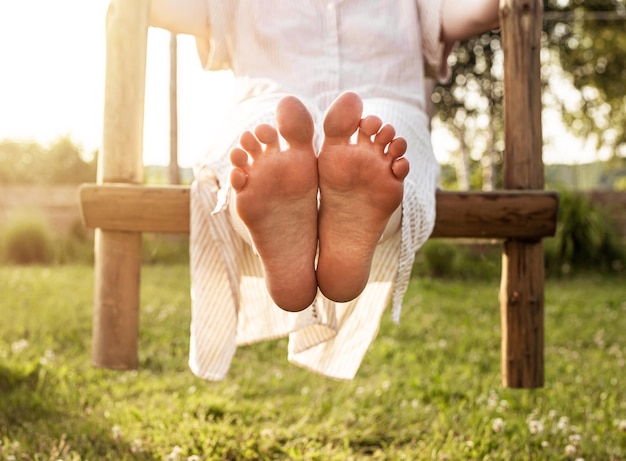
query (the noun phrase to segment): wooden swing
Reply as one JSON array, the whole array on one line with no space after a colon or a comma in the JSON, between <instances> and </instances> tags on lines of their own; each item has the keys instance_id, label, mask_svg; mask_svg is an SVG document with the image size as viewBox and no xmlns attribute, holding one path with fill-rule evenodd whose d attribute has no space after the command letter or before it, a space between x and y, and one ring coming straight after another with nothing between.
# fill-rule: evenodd
<instances>
[{"instance_id":1,"label":"wooden swing","mask_svg":"<svg viewBox=\"0 0 626 461\"><path fill-rule=\"evenodd\" d=\"M544 191L542 151L540 63L539 59L542 10L542 0L500 0L500 16L504 56L505 120L504 190L489 192L461 192L441 191L437 193L437 215L433 237L503 239L502 275L500 291L501 321L501 365L503 386L526 388L542 387L544 380L544 258L542 237L554 235L557 220L558 194ZM84 184L79 191L85 225L95 229L95 295L92 360L96 366L120 370L137 368L141 257L141 233L189 233L190 188L180 186L143 186L142 145L147 40L150 0L111 0L107 16L106 79L102 152L99 158L97 184Z\"/></svg>"}]
</instances>

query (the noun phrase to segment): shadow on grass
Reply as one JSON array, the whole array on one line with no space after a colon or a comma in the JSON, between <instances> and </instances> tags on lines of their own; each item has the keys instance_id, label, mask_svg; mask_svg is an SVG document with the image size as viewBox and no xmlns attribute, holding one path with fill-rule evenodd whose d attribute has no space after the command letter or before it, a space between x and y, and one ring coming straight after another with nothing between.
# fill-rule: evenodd
<instances>
[{"instance_id":1,"label":"shadow on grass","mask_svg":"<svg viewBox=\"0 0 626 461\"><path fill-rule=\"evenodd\" d=\"M52 372L41 364L0 365L0 459L64 459L68 460L91 459L107 460L114 459L152 460L157 458L152 454L124 440L113 432L107 421L90 414L89 408L81 404L79 398L72 398L57 391L54 377L47 376ZM90 446L90 453L80 453L75 450L77 446ZM80 395L80 389L76 389L75 396Z\"/></svg>"},{"instance_id":2,"label":"shadow on grass","mask_svg":"<svg viewBox=\"0 0 626 461\"><path fill-rule=\"evenodd\" d=\"M0 364L0 387L1 395L5 396L14 389L22 385L31 386L35 385L38 379L39 367L37 366L31 366L9 367Z\"/></svg>"}]
</instances>

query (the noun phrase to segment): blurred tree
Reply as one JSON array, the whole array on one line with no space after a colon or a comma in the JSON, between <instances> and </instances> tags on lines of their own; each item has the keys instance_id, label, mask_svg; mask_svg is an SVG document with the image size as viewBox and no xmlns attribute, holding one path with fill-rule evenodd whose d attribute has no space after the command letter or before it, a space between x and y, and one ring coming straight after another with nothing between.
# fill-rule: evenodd
<instances>
[{"instance_id":1,"label":"blurred tree","mask_svg":"<svg viewBox=\"0 0 626 461\"><path fill-rule=\"evenodd\" d=\"M626 0L545 0L544 5L544 47L542 51L542 77L545 85L544 102L560 109L565 123L574 134L584 137L596 135L599 147L603 146L626 157L626 101L623 83L626 79L626 27ZM503 57L499 31L492 31L460 43L451 56L452 74L449 82L437 84L432 96L435 107L435 115L458 140L459 147L454 163L459 189L476 188L488 190L500 185L498 181L504 147L502 112L503 93L502 76Z\"/></svg>"},{"instance_id":2,"label":"blurred tree","mask_svg":"<svg viewBox=\"0 0 626 461\"><path fill-rule=\"evenodd\" d=\"M34 171L38 174L41 169L37 162L43 157L45 149L37 143L33 142L19 142L8 140L4 140L0 142L0 184L17 183L31 183Z\"/></svg>"},{"instance_id":3,"label":"blurred tree","mask_svg":"<svg viewBox=\"0 0 626 461\"><path fill-rule=\"evenodd\" d=\"M503 147L502 106L503 89L502 80L502 55L499 32L493 31L460 43L450 58L453 72L449 82L437 84L432 97L436 110L436 115L447 127L459 141L459 151L455 163L455 167L459 189L480 188L490 190L496 186L495 178L501 177L494 172L501 164ZM476 177L475 170L478 166L485 173L477 176L480 178L478 185L471 179Z\"/></svg>"},{"instance_id":4,"label":"blurred tree","mask_svg":"<svg viewBox=\"0 0 626 461\"><path fill-rule=\"evenodd\" d=\"M0 184L14 183L31 184L79 184L85 182L95 182L97 161L95 152L90 160L83 159L80 148L73 143L68 136L57 139L48 149L35 142L20 142L5 140L0 142Z\"/></svg>"},{"instance_id":5,"label":"blurred tree","mask_svg":"<svg viewBox=\"0 0 626 461\"><path fill-rule=\"evenodd\" d=\"M47 169L42 174L43 182L58 184L78 184L86 182L95 182L96 174L96 166L95 156L90 162L86 162L82 157L80 148L73 143L69 137L65 136L57 140L49 149L46 156ZM44 178L47 171L49 177Z\"/></svg>"},{"instance_id":6,"label":"blurred tree","mask_svg":"<svg viewBox=\"0 0 626 461\"><path fill-rule=\"evenodd\" d=\"M552 91L561 108L564 120L574 134L584 137L592 136L596 138L598 148L606 147L615 155L626 156L626 101L624 84L626 77L626 0L551 0L552 11L546 14L545 29L549 49L552 55L556 57L572 86L578 89L578 93Z\"/></svg>"}]
</instances>

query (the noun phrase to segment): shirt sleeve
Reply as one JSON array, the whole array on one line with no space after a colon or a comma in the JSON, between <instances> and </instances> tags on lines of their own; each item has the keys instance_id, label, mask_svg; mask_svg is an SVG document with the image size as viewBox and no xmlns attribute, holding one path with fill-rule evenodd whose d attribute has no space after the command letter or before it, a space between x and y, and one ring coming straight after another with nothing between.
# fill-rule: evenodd
<instances>
[{"instance_id":1,"label":"shirt sleeve","mask_svg":"<svg viewBox=\"0 0 626 461\"><path fill-rule=\"evenodd\" d=\"M234 12L231 0L202 0L206 2L207 21L210 25L211 35L210 39L196 36L196 48L202 67L207 70L223 70L230 69L230 58L228 42L229 31L233 26L234 22Z\"/></svg>"},{"instance_id":2,"label":"shirt sleeve","mask_svg":"<svg viewBox=\"0 0 626 461\"><path fill-rule=\"evenodd\" d=\"M417 0L417 5L421 32L424 57L425 70L428 77L435 78L441 81L446 81L450 76L450 69L447 62L447 58L457 43L445 43L441 41L442 13L443 0Z\"/></svg>"}]
</instances>

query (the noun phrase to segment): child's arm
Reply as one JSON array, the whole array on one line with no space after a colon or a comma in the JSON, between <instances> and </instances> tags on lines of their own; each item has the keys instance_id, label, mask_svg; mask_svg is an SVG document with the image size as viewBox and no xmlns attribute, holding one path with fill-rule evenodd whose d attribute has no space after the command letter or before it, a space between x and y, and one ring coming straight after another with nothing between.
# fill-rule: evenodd
<instances>
[{"instance_id":1,"label":"child's arm","mask_svg":"<svg viewBox=\"0 0 626 461\"><path fill-rule=\"evenodd\" d=\"M186 34L193 35L197 37L209 39L210 33L206 0L151 0L150 17L150 25L156 27L163 28L175 33Z\"/></svg>"},{"instance_id":2,"label":"child's arm","mask_svg":"<svg viewBox=\"0 0 626 461\"><path fill-rule=\"evenodd\" d=\"M464 40L492 29L499 28L499 0L444 0L442 14L442 32L441 41L448 43Z\"/></svg>"}]
</instances>

